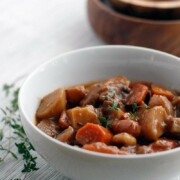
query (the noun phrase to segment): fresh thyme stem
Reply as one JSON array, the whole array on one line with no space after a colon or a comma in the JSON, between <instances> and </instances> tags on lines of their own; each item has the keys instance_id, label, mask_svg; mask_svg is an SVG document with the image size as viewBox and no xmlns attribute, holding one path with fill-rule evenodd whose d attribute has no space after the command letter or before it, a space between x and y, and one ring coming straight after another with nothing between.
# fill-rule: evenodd
<instances>
[{"instance_id":1,"label":"fresh thyme stem","mask_svg":"<svg viewBox=\"0 0 180 180\"><path fill-rule=\"evenodd\" d=\"M33 155L33 153L34 149L32 145L26 135L22 125L20 119L18 104L18 100L19 88L16 88L14 84L9 85L7 84L3 85L3 90L10 103L9 104L8 106L4 108L0 108L0 112L1 111L3 115L0 121L2 128L0 128L0 152L6 152L4 153L0 157L0 163L4 161L10 154L13 158L18 159L21 155L23 158L24 167L22 171L23 172L30 172L38 170L37 165L36 159L38 158ZM13 152L12 149L14 146L17 148L17 152ZM8 143L9 144L3 146L3 142L7 141ZM5 131L9 133L6 137L5 135Z\"/></svg>"}]
</instances>

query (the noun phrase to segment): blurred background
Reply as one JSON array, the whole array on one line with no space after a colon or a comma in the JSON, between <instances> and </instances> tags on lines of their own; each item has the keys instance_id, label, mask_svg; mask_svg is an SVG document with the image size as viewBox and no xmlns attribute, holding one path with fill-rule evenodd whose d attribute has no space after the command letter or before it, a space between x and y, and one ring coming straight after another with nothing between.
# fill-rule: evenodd
<instances>
[{"instance_id":1,"label":"blurred background","mask_svg":"<svg viewBox=\"0 0 180 180\"><path fill-rule=\"evenodd\" d=\"M98 39L91 29L87 19L87 0L78 0L78 2L73 0L25 0L1 0L0 3L0 73L1 71L0 87L6 78L9 81L13 81L13 79L28 73L32 71L35 67L57 55L74 49L103 44L101 40ZM7 72L3 72L5 68ZM12 75L16 73L16 77Z\"/></svg>"}]
</instances>

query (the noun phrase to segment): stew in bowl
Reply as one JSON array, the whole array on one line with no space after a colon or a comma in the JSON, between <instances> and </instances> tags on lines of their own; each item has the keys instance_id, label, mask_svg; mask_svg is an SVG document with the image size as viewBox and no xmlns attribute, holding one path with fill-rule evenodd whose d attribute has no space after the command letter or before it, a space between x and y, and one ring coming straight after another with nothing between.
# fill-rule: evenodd
<instances>
[{"instance_id":1,"label":"stew in bowl","mask_svg":"<svg viewBox=\"0 0 180 180\"><path fill-rule=\"evenodd\" d=\"M176 92L153 83L140 81L133 82L124 76L117 76L105 80L78 85L66 88L59 88L47 95L42 99L36 113L37 121L37 127L48 135L62 142L69 144L73 146L77 146L83 149L102 153L128 155L131 154L146 154L164 151L179 147L180 131L180 120L179 113L180 97Z\"/></svg>"}]
</instances>

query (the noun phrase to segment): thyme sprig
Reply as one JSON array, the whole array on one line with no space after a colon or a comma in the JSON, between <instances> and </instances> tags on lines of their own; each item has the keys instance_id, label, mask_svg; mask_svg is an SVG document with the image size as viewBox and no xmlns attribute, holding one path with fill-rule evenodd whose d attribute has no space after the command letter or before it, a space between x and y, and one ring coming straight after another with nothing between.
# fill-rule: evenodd
<instances>
[{"instance_id":1,"label":"thyme sprig","mask_svg":"<svg viewBox=\"0 0 180 180\"><path fill-rule=\"evenodd\" d=\"M99 120L101 124L101 125L107 128L110 128L111 124L108 122L109 118L107 117L101 116L100 118L99 116Z\"/></svg>"},{"instance_id":2,"label":"thyme sprig","mask_svg":"<svg viewBox=\"0 0 180 180\"><path fill-rule=\"evenodd\" d=\"M138 106L136 102L135 101L132 105L132 112L134 112L134 113L138 110Z\"/></svg>"},{"instance_id":3,"label":"thyme sprig","mask_svg":"<svg viewBox=\"0 0 180 180\"><path fill-rule=\"evenodd\" d=\"M2 117L0 120L1 125L0 128L0 152L2 152L0 158L0 163L4 161L7 157L11 155L13 158L17 159L22 156L24 165L22 172L30 172L38 170L36 161L37 157L34 156L33 153L35 151L32 145L27 137L22 125L20 119L18 104L18 100L19 88L15 87L14 83L10 85L6 84L3 86L3 90L10 103L4 108L0 108L0 110L2 113ZM12 150L14 146L17 148L17 151L15 152ZM6 141L7 143L2 143Z\"/></svg>"},{"instance_id":4,"label":"thyme sprig","mask_svg":"<svg viewBox=\"0 0 180 180\"><path fill-rule=\"evenodd\" d=\"M138 108L141 108L143 106L138 106L136 102L135 101L132 105L132 111L129 112L131 116L132 119L136 119L138 117L137 114ZM150 106L146 105L145 104L145 108L146 110L150 109Z\"/></svg>"},{"instance_id":5,"label":"thyme sprig","mask_svg":"<svg viewBox=\"0 0 180 180\"><path fill-rule=\"evenodd\" d=\"M135 101L132 105L132 111L135 112L139 109L137 108L141 108L143 106L138 106L136 102ZM149 106L145 104L145 109L148 109L146 110L150 109L150 106Z\"/></svg>"},{"instance_id":6,"label":"thyme sprig","mask_svg":"<svg viewBox=\"0 0 180 180\"><path fill-rule=\"evenodd\" d=\"M107 110L111 110L118 111L118 102L114 101L113 101L111 106L109 105L107 109Z\"/></svg>"},{"instance_id":7,"label":"thyme sprig","mask_svg":"<svg viewBox=\"0 0 180 180\"><path fill-rule=\"evenodd\" d=\"M103 100L110 100L110 97L106 95L107 96L103 96L101 97L105 99Z\"/></svg>"}]
</instances>

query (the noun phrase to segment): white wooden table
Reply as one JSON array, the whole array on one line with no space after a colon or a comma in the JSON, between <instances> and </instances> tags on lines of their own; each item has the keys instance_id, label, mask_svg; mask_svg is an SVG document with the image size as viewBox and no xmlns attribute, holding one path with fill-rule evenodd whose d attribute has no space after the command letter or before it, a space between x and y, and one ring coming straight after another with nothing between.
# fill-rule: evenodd
<instances>
[{"instance_id":1,"label":"white wooden table","mask_svg":"<svg viewBox=\"0 0 180 180\"><path fill-rule=\"evenodd\" d=\"M86 7L86 0L31 0L1 0L0 3L0 107L5 105L7 101L2 92L2 85L5 83L11 83L19 79L23 79L38 66L49 59L65 52L75 49L104 44L93 32L88 22ZM24 175L21 171L23 166L22 160L15 160L11 157L8 157L5 162L0 164L0 180L20 179L24 179ZM68 179L61 175L61 173L56 171L50 166L38 155L38 167L41 167L38 171L27 174L26 179L38 180L63 179ZM0 112L0 119L2 115Z\"/></svg>"}]
</instances>

